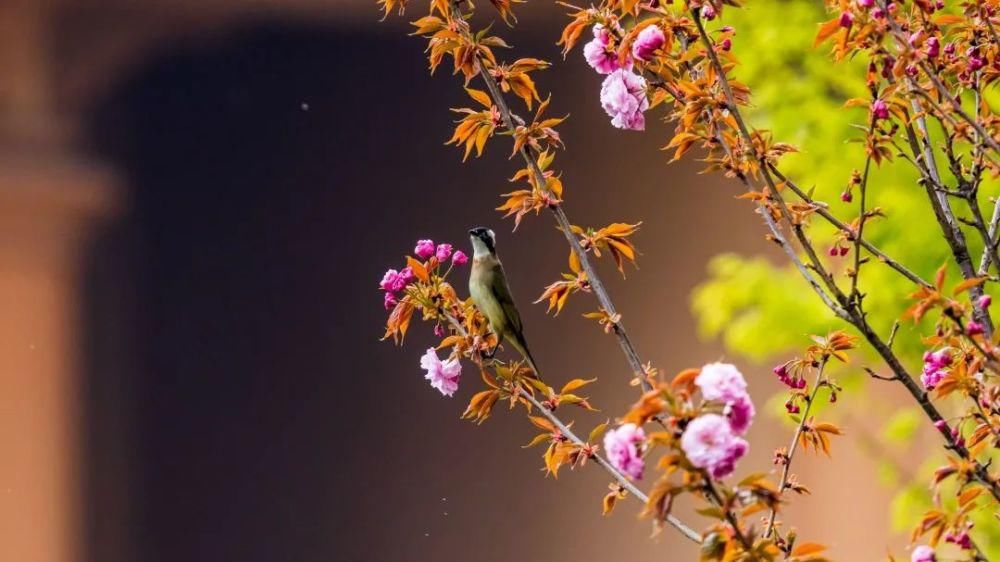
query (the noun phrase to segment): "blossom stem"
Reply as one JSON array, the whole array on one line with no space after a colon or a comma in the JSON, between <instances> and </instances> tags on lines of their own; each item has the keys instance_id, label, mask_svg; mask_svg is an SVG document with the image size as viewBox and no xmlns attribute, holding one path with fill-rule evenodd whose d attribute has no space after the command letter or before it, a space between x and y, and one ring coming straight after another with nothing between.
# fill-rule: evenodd
<instances>
[{"instance_id":1,"label":"blossom stem","mask_svg":"<svg viewBox=\"0 0 1000 562\"><path fill-rule=\"evenodd\" d=\"M514 391L538 409L541 414L559 430L562 435L579 447L583 447L588 444L580 438L549 409L542 404L530 393L526 391L520 386L515 384ZM619 485L644 504L648 503L649 497L611 463L595 451L590 458L610 474ZM699 544L702 540L701 535L685 524L679 519L671 514L666 514L664 521L671 525L687 538ZM468 333L464 326L451 314L443 313L461 337L468 338Z\"/></svg>"},{"instance_id":2,"label":"blossom stem","mask_svg":"<svg viewBox=\"0 0 1000 562\"><path fill-rule=\"evenodd\" d=\"M829 359L829 355L823 355L814 381L814 385L802 413L801 418L788 447L778 489L779 497L788 488L791 464L807 420L812 405L816 399L819 390L823 381L823 372ZM774 532L777 508L773 506L771 510L765 532L763 536L768 539Z\"/></svg>"},{"instance_id":3,"label":"blossom stem","mask_svg":"<svg viewBox=\"0 0 1000 562\"><path fill-rule=\"evenodd\" d=\"M585 446L586 442L582 440L550 410L543 405L530 393L518 386L517 391L534 406L567 438L576 445L580 447ZM607 471L616 481L620 485L637 499L645 504L649 500L648 496L637 487L622 473L607 460L595 452L590 458L596 463ZM701 543L701 535L671 514L667 514L663 519L687 538L697 543Z\"/></svg>"},{"instance_id":4,"label":"blossom stem","mask_svg":"<svg viewBox=\"0 0 1000 562\"><path fill-rule=\"evenodd\" d=\"M554 203L548 206L555 218L559 228L565 236L572 252L576 254L585 273L588 281L601 306L605 309L614 333L634 375L645 392L651 390L652 386L646 379L642 363L606 288L589 257L572 230L571 224L561 204ZM500 113L507 132L513 134L517 126L516 117L510 109L498 84L486 69L485 62L478 54L476 57L478 72L486 86L490 96ZM544 174L537 161L538 154L532 147L525 145L520 148L519 152L535 180L536 187L551 197L555 195L548 190ZM452 2L452 10L458 12L457 6Z\"/></svg>"}]
</instances>

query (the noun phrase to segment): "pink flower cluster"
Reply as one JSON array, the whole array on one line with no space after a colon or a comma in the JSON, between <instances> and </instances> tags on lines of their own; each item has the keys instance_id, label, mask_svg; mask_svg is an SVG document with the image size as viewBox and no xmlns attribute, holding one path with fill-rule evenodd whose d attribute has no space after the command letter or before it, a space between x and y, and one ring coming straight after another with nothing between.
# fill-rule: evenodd
<instances>
[{"instance_id":1,"label":"pink flower cluster","mask_svg":"<svg viewBox=\"0 0 1000 562\"><path fill-rule=\"evenodd\" d=\"M454 265L464 265L468 260L467 256L461 251L453 251L453 246L447 243L443 243L436 246L432 240L426 239L417 241L414 251L415 255L422 259L428 259L434 255L438 263L446 263L450 257Z\"/></svg>"},{"instance_id":2,"label":"pink flower cluster","mask_svg":"<svg viewBox=\"0 0 1000 562\"><path fill-rule=\"evenodd\" d=\"M920 545L913 549L911 556L911 562L936 562L936 556L934 550L930 546L924 545Z\"/></svg>"},{"instance_id":3,"label":"pink flower cluster","mask_svg":"<svg viewBox=\"0 0 1000 562\"><path fill-rule=\"evenodd\" d=\"M603 25L595 24L592 29L594 38L584 46L583 51L587 63L596 71L601 74L608 74L622 68L631 68L631 61L626 59L625 64L621 64L618 54L612 46L612 40L611 31Z\"/></svg>"},{"instance_id":4,"label":"pink flower cluster","mask_svg":"<svg viewBox=\"0 0 1000 562\"><path fill-rule=\"evenodd\" d=\"M632 423L626 423L613 430L609 430L604 437L604 446L608 460L612 465L632 479L641 479L644 468L644 464L640 447L645 438L644 430Z\"/></svg>"},{"instance_id":5,"label":"pink flower cluster","mask_svg":"<svg viewBox=\"0 0 1000 562\"><path fill-rule=\"evenodd\" d=\"M461 365L458 359L449 359L442 362L439 358L434 348L429 348L420 361L421 368L427 371L425 378L430 382L431 386L439 391L442 395L450 397L457 391L461 372Z\"/></svg>"},{"instance_id":6,"label":"pink flower cluster","mask_svg":"<svg viewBox=\"0 0 1000 562\"><path fill-rule=\"evenodd\" d=\"M632 56L636 59L644 61L650 61L656 51L662 48L665 43L666 38L662 30L658 26L652 25L643 29L639 33L635 41L632 46Z\"/></svg>"},{"instance_id":7,"label":"pink flower cluster","mask_svg":"<svg viewBox=\"0 0 1000 562\"><path fill-rule=\"evenodd\" d=\"M942 349L935 352L925 352L923 359L924 363L921 375L921 381L926 390L932 390L937 386L947 373L946 369L951 365L953 360L947 349Z\"/></svg>"},{"instance_id":8,"label":"pink flower cluster","mask_svg":"<svg viewBox=\"0 0 1000 562\"><path fill-rule=\"evenodd\" d=\"M725 405L725 412L730 422L733 432L738 435L744 435L749 427L755 414L755 409L752 401L747 391L747 384L742 374L734 365L723 363L712 363L704 366L695 381L705 399L720 402Z\"/></svg>"},{"instance_id":9,"label":"pink flower cluster","mask_svg":"<svg viewBox=\"0 0 1000 562\"><path fill-rule=\"evenodd\" d=\"M415 278L412 268L407 267L400 271L393 269L387 270L380 284L380 288L385 291L384 298L384 305L386 310L393 308L398 302L398 294L406 288Z\"/></svg>"},{"instance_id":10,"label":"pink flower cluster","mask_svg":"<svg viewBox=\"0 0 1000 562\"><path fill-rule=\"evenodd\" d=\"M651 26L643 30L633 45L632 54L622 61L613 45L612 31L602 24L595 24L592 30L595 37L583 47L585 60L596 72L607 75L601 87L600 99L603 108L612 119L612 125L619 129L643 130L645 124L643 112L650 107L646 95L646 80L632 70L633 58L644 60L649 60L657 49L661 48L666 40L661 29Z\"/></svg>"},{"instance_id":11,"label":"pink flower cluster","mask_svg":"<svg viewBox=\"0 0 1000 562\"><path fill-rule=\"evenodd\" d=\"M745 455L749 447L748 442L741 437L748 429L755 414L753 402L747 392L747 385L743 376L733 364L713 363L704 366L695 381L705 399L725 404L724 415L709 413L696 418L687 425L681 439L681 447L690 462L696 467L706 469L713 478L723 478L732 473L738 460Z\"/></svg>"},{"instance_id":12,"label":"pink flower cluster","mask_svg":"<svg viewBox=\"0 0 1000 562\"><path fill-rule=\"evenodd\" d=\"M603 82L600 95L602 106L612 119L611 123L615 128L633 130L644 130L645 122L643 112L649 108L649 102L646 96L646 82L644 78L628 69L619 69L608 75Z\"/></svg>"},{"instance_id":13,"label":"pink flower cluster","mask_svg":"<svg viewBox=\"0 0 1000 562\"><path fill-rule=\"evenodd\" d=\"M412 267L406 267L401 270L391 269L387 270L380 283L380 287L384 292L384 306L386 310L390 310L398 304L401 293L416 279ZM433 240L418 240L413 253L418 257L425 260L434 257L439 265L446 262L450 259L453 265L461 266L468 262L468 257L462 251L453 251L453 245L445 243L435 246Z\"/></svg>"},{"instance_id":14,"label":"pink flower cluster","mask_svg":"<svg viewBox=\"0 0 1000 562\"><path fill-rule=\"evenodd\" d=\"M689 460L694 466L708 470L712 477L717 479L725 477L733 472L736 462L745 455L749 447L747 442L735 434L727 418L717 414L705 414L690 422L681 437L681 446Z\"/></svg>"}]
</instances>

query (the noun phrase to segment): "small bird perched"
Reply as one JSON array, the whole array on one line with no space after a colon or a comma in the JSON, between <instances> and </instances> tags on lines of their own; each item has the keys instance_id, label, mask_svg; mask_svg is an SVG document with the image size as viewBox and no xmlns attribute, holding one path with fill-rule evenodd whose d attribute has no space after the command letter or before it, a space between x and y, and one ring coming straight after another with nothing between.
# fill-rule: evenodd
<instances>
[{"instance_id":1,"label":"small bird perched","mask_svg":"<svg viewBox=\"0 0 1000 562\"><path fill-rule=\"evenodd\" d=\"M496 255L494 231L483 227L477 227L469 231L474 252L469 283L470 292L473 302L488 320L490 328L497 336L497 343L489 357L494 355L501 342L505 339L518 350L538 377L540 373L529 350L524 336L521 318L512 297L502 264Z\"/></svg>"}]
</instances>

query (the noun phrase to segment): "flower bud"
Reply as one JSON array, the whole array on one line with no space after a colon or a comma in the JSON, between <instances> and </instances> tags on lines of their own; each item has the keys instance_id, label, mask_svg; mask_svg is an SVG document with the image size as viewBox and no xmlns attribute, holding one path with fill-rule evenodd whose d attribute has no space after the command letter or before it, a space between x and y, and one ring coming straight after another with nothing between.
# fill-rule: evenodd
<instances>
[{"instance_id":1,"label":"flower bud","mask_svg":"<svg viewBox=\"0 0 1000 562\"><path fill-rule=\"evenodd\" d=\"M849 28L853 25L854 17L852 13L848 11L844 11L841 15L839 21L839 25L844 28Z\"/></svg>"}]
</instances>

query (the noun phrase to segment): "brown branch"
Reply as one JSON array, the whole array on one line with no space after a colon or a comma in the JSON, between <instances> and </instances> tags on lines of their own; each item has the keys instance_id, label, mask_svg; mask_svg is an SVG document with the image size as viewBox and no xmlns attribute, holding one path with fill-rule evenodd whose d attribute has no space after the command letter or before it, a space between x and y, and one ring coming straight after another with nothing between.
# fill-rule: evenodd
<instances>
[{"instance_id":1,"label":"brown branch","mask_svg":"<svg viewBox=\"0 0 1000 562\"><path fill-rule=\"evenodd\" d=\"M877 335L861 311L854 307L834 283L827 283L842 307L848 310L851 318L847 321L856 328L883 359L932 422L944 420L939 411L929 400L926 392L922 390L884 341ZM748 147L752 146L752 138L730 88L725 70L715 53L712 41L707 34L697 12L692 10L691 13L709 57L716 71L717 78L726 96L730 112L736 123L745 143ZM975 478L988 488L993 496L1000 501L1000 484L991 478L986 468L972 459L967 449L955 439L947 429L938 429L947 443L947 447L963 458L976 464ZM784 199L774 186L774 181L770 174L770 168L762 155L760 158L763 176L771 188L776 202L783 207ZM797 228L796 233L808 256L816 255L808 239Z\"/></svg>"},{"instance_id":2,"label":"brown branch","mask_svg":"<svg viewBox=\"0 0 1000 562\"><path fill-rule=\"evenodd\" d=\"M857 238L857 242L874 256L912 282L927 288L933 288L933 285L902 264L887 255L879 248L860 236L856 236L850 227L830 212L821 204L813 199L789 178L781 173L774 164L769 164L769 169L780 181L786 185L801 199L805 202L815 206L819 215L841 231ZM1000 212L998 212L998 223L1000 223Z\"/></svg>"},{"instance_id":3,"label":"brown branch","mask_svg":"<svg viewBox=\"0 0 1000 562\"><path fill-rule=\"evenodd\" d=\"M830 356L823 356L814 382L814 386L812 392L809 396L804 408L800 421L794 433L786 454L778 489L779 497L788 487L788 482L792 460L797 449L798 444L808 418L809 411L815 400L823 379L823 373ZM777 512L777 508L773 507L770 512L768 521L764 535L764 538L769 538L774 530Z\"/></svg>"},{"instance_id":4,"label":"brown branch","mask_svg":"<svg viewBox=\"0 0 1000 562\"><path fill-rule=\"evenodd\" d=\"M574 434L570 428L560 420L552 411L545 407L533 396L518 386L517 391L534 406L554 425L559 429L560 433L576 445L580 447L585 446L587 443ZM609 473L617 482L621 486L632 494L637 499L645 504L649 501L648 496L644 493L607 460L595 452L590 458ZM679 531L687 538L699 544L703 541L701 535L671 514L667 514L663 520Z\"/></svg>"},{"instance_id":5,"label":"brown branch","mask_svg":"<svg viewBox=\"0 0 1000 562\"><path fill-rule=\"evenodd\" d=\"M587 442L581 439L563 422L551 410L547 408L532 395L517 384L513 384L514 391L538 409L541 414L557 428L563 436L579 447L587 446ZM588 457L610 474L617 483L644 504L648 503L648 496L611 463L599 454L595 452ZM701 535L685 524L678 518L670 514L666 514L664 521L680 531L683 536L699 544L702 542ZM467 338L468 334L463 325L452 315L445 313L445 315L460 336Z\"/></svg>"},{"instance_id":6,"label":"brown branch","mask_svg":"<svg viewBox=\"0 0 1000 562\"><path fill-rule=\"evenodd\" d=\"M548 206L555 218L559 229L564 235L573 253L577 255L590 285L600 304L606 312L614 333L634 375L645 392L653 389L645 376L645 369L604 284L589 257L571 228L571 224L561 204L554 203ZM477 54L476 61L479 75L485 84L494 103L498 109L508 133L514 134L519 122L524 122L511 111L498 84L486 69L483 58ZM554 194L548 190L544 174L537 162L538 155L534 149L526 145L520 148L519 152L531 173L539 190L555 199ZM461 13L453 2L452 8L461 20Z\"/></svg>"}]
</instances>

